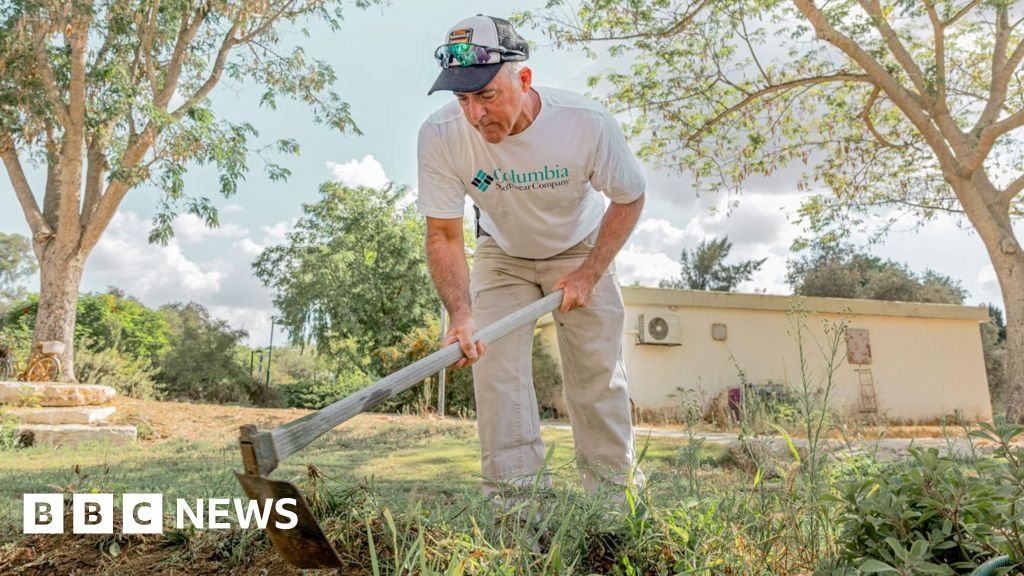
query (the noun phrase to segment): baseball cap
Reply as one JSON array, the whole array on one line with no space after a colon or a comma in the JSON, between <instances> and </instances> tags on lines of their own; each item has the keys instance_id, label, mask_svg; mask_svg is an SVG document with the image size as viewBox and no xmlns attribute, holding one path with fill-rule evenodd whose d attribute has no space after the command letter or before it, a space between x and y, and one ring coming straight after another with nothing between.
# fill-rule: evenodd
<instances>
[{"instance_id":1,"label":"baseball cap","mask_svg":"<svg viewBox=\"0 0 1024 576\"><path fill-rule=\"evenodd\" d=\"M529 54L528 43L515 31L510 22L504 19L480 14L460 21L447 32L444 42L435 52L435 59L443 69L427 94L440 90L449 90L457 92L474 92L483 88L495 77L503 62L528 60Z\"/></svg>"}]
</instances>

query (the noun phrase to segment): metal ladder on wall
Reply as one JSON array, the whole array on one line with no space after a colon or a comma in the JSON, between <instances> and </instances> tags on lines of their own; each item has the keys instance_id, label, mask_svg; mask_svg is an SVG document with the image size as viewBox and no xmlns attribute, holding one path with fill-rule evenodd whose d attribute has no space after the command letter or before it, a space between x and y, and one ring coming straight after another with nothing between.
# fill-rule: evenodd
<instances>
[{"instance_id":1,"label":"metal ladder on wall","mask_svg":"<svg viewBox=\"0 0 1024 576\"><path fill-rule=\"evenodd\" d=\"M857 369L860 391L861 403L860 412L863 413L877 414L878 410L876 393L871 369Z\"/></svg>"}]
</instances>

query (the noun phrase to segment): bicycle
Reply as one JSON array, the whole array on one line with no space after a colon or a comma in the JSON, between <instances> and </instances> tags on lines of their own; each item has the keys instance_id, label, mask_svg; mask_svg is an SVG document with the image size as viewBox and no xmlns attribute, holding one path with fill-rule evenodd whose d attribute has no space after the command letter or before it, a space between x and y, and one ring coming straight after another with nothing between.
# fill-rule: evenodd
<instances>
[{"instance_id":1,"label":"bicycle","mask_svg":"<svg viewBox=\"0 0 1024 576\"><path fill-rule=\"evenodd\" d=\"M22 382L57 382L62 370L62 366L59 357L64 351L64 343L57 341L45 341L36 343L25 369L19 373L18 380Z\"/></svg>"}]
</instances>

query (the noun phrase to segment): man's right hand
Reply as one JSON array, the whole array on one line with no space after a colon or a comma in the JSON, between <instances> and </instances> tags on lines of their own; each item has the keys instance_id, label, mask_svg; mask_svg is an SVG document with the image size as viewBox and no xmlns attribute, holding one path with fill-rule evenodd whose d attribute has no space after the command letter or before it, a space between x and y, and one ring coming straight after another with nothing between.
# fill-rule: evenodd
<instances>
[{"instance_id":1,"label":"man's right hand","mask_svg":"<svg viewBox=\"0 0 1024 576\"><path fill-rule=\"evenodd\" d=\"M473 342L472 337L476 331L475 324L471 318L458 321L454 319L444 339L442 346L446 346L457 341L462 349L463 357L450 367L457 368L464 368L473 364L486 352L486 345L483 341Z\"/></svg>"}]
</instances>

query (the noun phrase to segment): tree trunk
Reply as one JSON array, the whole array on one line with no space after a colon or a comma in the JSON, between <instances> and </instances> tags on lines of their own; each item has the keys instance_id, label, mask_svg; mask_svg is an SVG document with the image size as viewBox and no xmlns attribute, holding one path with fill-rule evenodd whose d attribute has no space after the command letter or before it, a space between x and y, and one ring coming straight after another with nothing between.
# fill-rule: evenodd
<instances>
[{"instance_id":1,"label":"tree trunk","mask_svg":"<svg viewBox=\"0 0 1024 576\"><path fill-rule=\"evenodd\" d=\"M1019 424L1024 424L1024 254L1019 249L1016 253L1005 255L1007 260L1014 260L1009 264L993 264L1002 289L1006 318L1005 360L1006 364L1006 394L1007 420Z\"/></svg>"},{"instance_id":2,"label":"tree trunk","mask_svg":"<svg viewBox=\"0 0 1024 576\"><path fill-rule=\"evenodd\" d=\"M40 262L40 298L32 342L37 342L50 340L63 342L65 346L64 354L60 358L63 370L63 382L75 382L74 363L74 329L76 321L78 294L85 261L85 256L76 250L70 257L61 258L53 243L44 250Z\"/></svg>"},{"instance_id":3,"label":"tree trunk","mask_svg":"<svg viewBox=\"0 0 1024 576\"><path fill-rule=\"evenodd\" d=\"M984 170L977 170L970 181L947 177L960 198L966 214L983 242L1000 285L1004 304L1007 335L1005 343L1006 359L1006 416L1008 421L1024 425L1024 251L1015 235L1007 206L1000 204L995 200L1000 193L992 184Z\"/></svg>"}]
</instances>

